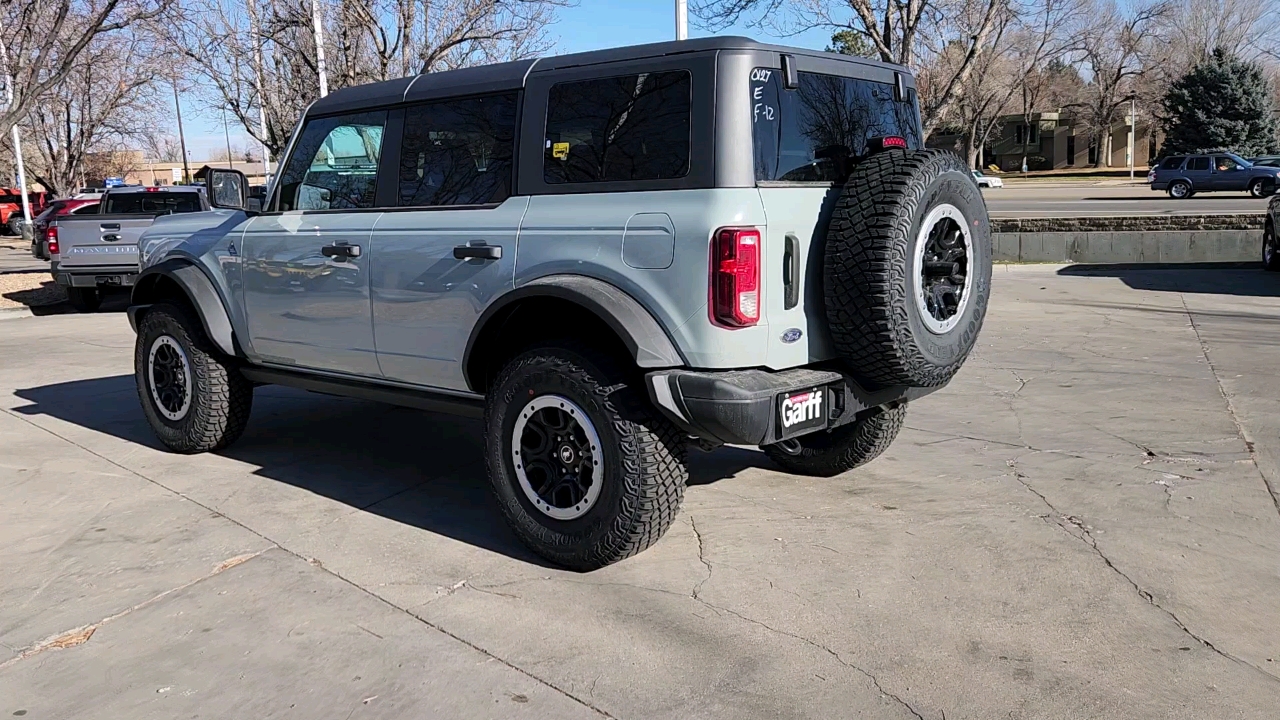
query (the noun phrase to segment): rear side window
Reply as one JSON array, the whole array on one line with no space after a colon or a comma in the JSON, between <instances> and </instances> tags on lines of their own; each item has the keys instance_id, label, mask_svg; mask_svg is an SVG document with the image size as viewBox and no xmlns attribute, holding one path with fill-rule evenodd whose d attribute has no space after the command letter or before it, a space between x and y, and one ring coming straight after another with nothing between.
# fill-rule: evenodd
<instances>
[{"instance_id":1,"label":"rear side window","mask_svg":"<svg viewBox=\"0 0 1280 720\"><path fill-rule=\"evenodd\" d=\"M689 172L691 112L691 75L686 71L676 71L635 74L554 85L549 92L544 158L544 181L550 184L652 180L684 177Z\"/></svg>"},{"instance_id":2,"label":"rear side window","mask_svg":"<svg viewBox=\"0 0 1280 720\"><path fill-rule=\"evenodd\" d=\"M1209 168L1209 157L1191 157L1187 163L1186 170L1191 171L1207 171Z\"/></svg>"},{"instance_id":3,"label":"rear side window","mask_svg":"<svg viewBox=\"0 0 1280 720\"><path fill-rule=\"evenodd\" d=\"M398 206L428 206L469 205L501 202L511 195L516 117L516 93L448 100L407 108L399 163Z\"/></svg>"},{"instance_id":4,"label":"rear side window","mask_svg":"<svg viewBox=\"0 0 1280 720\"><path fill-rule=\"evenodd\" d=\"M1185 156L1176 156L1167 158L1160 163L1159 168L1161 169L1172 170L1180 168L1185 160Z\"/></svg>"},{"instance_id":5,"label":"rear side window","mask_svg":"<svg viewBox=\"0 0 1280 720\"><path fill-rule=\"evenodd\" d=\"M105 213L110 214L143 214L162 215L174 213L198 212L202 209L198 192L144 192L108 194Z\"/></svg>"},{"instance_id":6,"label":"rear side window","mask_svg":"<svg viewBox=\"0 0 1280 720\"><path fill-rule=\"evenodd\" d=\"M891 84L838 76L801 72L796 90L782 90L778 69L757 68L752 71L751 84L755 174L758 181L807 182L843 182L856 161L873 150L873 140L886 137L902 137L910 150L922 147L920 119L914 90L908 89L905 100L895 100L895 89Z\"/></svg>"},{"instance_id":7,"label":"rear side window","mask_svg":"<svg viewBox=\"0 0 1280 720\"><path fill-rule=\"evenodd\" d=\"M72 211L68 214L75 215L79 215L98 214L100 209L100 203L95 202L95 203L88 204Z\"/></svg>"},{"instance_id":8,"label":"rear side window","mask_svg":"<svg viewBox=\"0 0 1280 720\"><path fill-rule=\"evenodd\" d=\"M378 167L387 114L384 110L340 116L314 119L307 122L281 175L277 210L348 210L374 207Z\"/></svg>"}]
</instances>

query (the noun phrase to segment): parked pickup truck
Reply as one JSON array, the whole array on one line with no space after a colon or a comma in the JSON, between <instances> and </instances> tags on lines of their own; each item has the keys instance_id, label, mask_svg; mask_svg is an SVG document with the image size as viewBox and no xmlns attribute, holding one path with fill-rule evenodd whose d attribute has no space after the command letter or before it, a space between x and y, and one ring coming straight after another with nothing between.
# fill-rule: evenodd
<instances>
[{"instance_id":1,"label":"parked pickup truck","mask_svg":"<svg viewBox=\"0 0 1280 720\"><path fill-rule=\"evenodd\" d=\"M138 239L157 217L171 214L199 212L210 209L201 187L176 186L172 187L126 187L109 189L102 197L99 214L57 217L45 230L53 277L58 284L66 288L71 303L79 312L91 312L97 309L105 292L134 286L139 270Z\"/></svg>"}]
</instances>

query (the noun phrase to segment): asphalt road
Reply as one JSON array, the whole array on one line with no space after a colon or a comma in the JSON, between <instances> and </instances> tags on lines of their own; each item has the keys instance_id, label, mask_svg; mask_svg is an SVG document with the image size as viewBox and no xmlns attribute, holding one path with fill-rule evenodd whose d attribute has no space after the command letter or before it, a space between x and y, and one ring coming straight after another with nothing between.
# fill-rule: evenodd
<instances>
[{"instance_id":1,"label":"asphalt road","mask_svg":"<svg viewBox=\"0 0 1280 720\"><path fill-rule=\"evenodd\" d=\"M1182 200L1173 200L1164 193L1151 191L1146 185L1131 186L1070 184L1066 183L1015 182L998 189L983 190L990 214L994 217L1017 218L1151 215L1259 213L1266 211L1268 199L1251 199L1244 193L1206 193Z\"/></svg>"},{"instance_id":2,"label":"asphalt road","mask_svg":"<svg viewBox=\"0 0 1280 720\"><path fill-rule=\"evenodd\" d=\"M161 451L141 415L131 375L133 339L123 313L0 319L0 717L51 718L646 718L1274 718L1280 703L1280 514L1272 489L1280 482L1280 278L1250 270L1122 270L1031 266L999 268L979 349L950 387L912 404L904 432L884 457L832 480L785 476L757 451L730 448L695 456L684 510L670 533L649 552L592 574L547 568L512 539L487 496L478 423L270 387L259 389L247 433L222 453L182 457Z\"/></svg>"}]
</instances>

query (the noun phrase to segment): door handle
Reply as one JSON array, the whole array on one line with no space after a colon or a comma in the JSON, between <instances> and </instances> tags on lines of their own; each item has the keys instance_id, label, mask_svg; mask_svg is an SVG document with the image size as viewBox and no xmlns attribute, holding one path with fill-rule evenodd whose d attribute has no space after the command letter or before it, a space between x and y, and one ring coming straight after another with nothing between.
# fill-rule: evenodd
<instances>
[{"instance_id":1,"label":"door handle","mask_svg":"<svg viewBox=\"0 0 1280 720\"><path fill-rule=\"evenodd\" d=\"M322 256L334 258L339 261L343 261L349 258L357 258L361 256L361 246L344 243L322 246L321 250Z\"/></svg>"},{"instance_id":2,"label":"door handle","mask_svg":"<svg viewBox=\"0 0 1280 720\"><path fill-rule=\"evenodd\" d=\"M121 227L119 223L100 223L100 229L105 230L119 230Z\"/></svg>"},{"instance_id":3,"label":"door handle","mask_svg":"<svg viewBox=\"0 0 1280 720\"><path fill-rule=\"evenodd\" d=\"M456 246L453 250L453 256L457 259L463 260L467 259L498 260L502 257L502 246L482 244L476 245L464 245Z\"/></svg>"}]
</instances>

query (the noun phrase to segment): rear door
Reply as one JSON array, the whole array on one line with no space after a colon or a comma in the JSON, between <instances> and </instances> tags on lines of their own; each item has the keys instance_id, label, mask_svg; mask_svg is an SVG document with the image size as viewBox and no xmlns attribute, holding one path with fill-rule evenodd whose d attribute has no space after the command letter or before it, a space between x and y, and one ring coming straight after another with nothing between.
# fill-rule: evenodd
<instances>
[{"instance_id":1,"label":"rear door","mask_svg":"<svg viewBox=\"0 0 1280 720\"><path fill-rule=\"evenodd\" d=\"M1191 182L1193 189L1197 191L1213 190L1214 179L1211 170L1211 159L1207 156L1193 156L1188 158L1183 171L1184 177Z\"/></svg>"},{"instance_id":2,"label":"rear door","mask_svg":"<svg viewBox=\"0 0 1280 720\"><path fill-rule=\"evenodd\" d=\"M386 110L308 119L280 176L274 209L250 220L242 240L243 298L251 347L263 362L364 376L381 376L374 347L369 289L369 235L382 213L377 210L378 172L387 114Z\"/></svg>"},{"instance_id":3,"label":"rear door","mask_svg":"<svg viewBox=\"0 0 1280 720\"><path fill-rule=\"evenodd\" d=\"M514 92L438 100L412 105L397 113L389 126L388 161L395 166L395 211L382 214L373 231L371 276L374 334L380 368L388 379L454 390L467 390L461 364L468 337L479 315L491 300L512 288L519 226L529 202L527 197L512 197L518 93Z\"/></svg>"}]
</instances>

